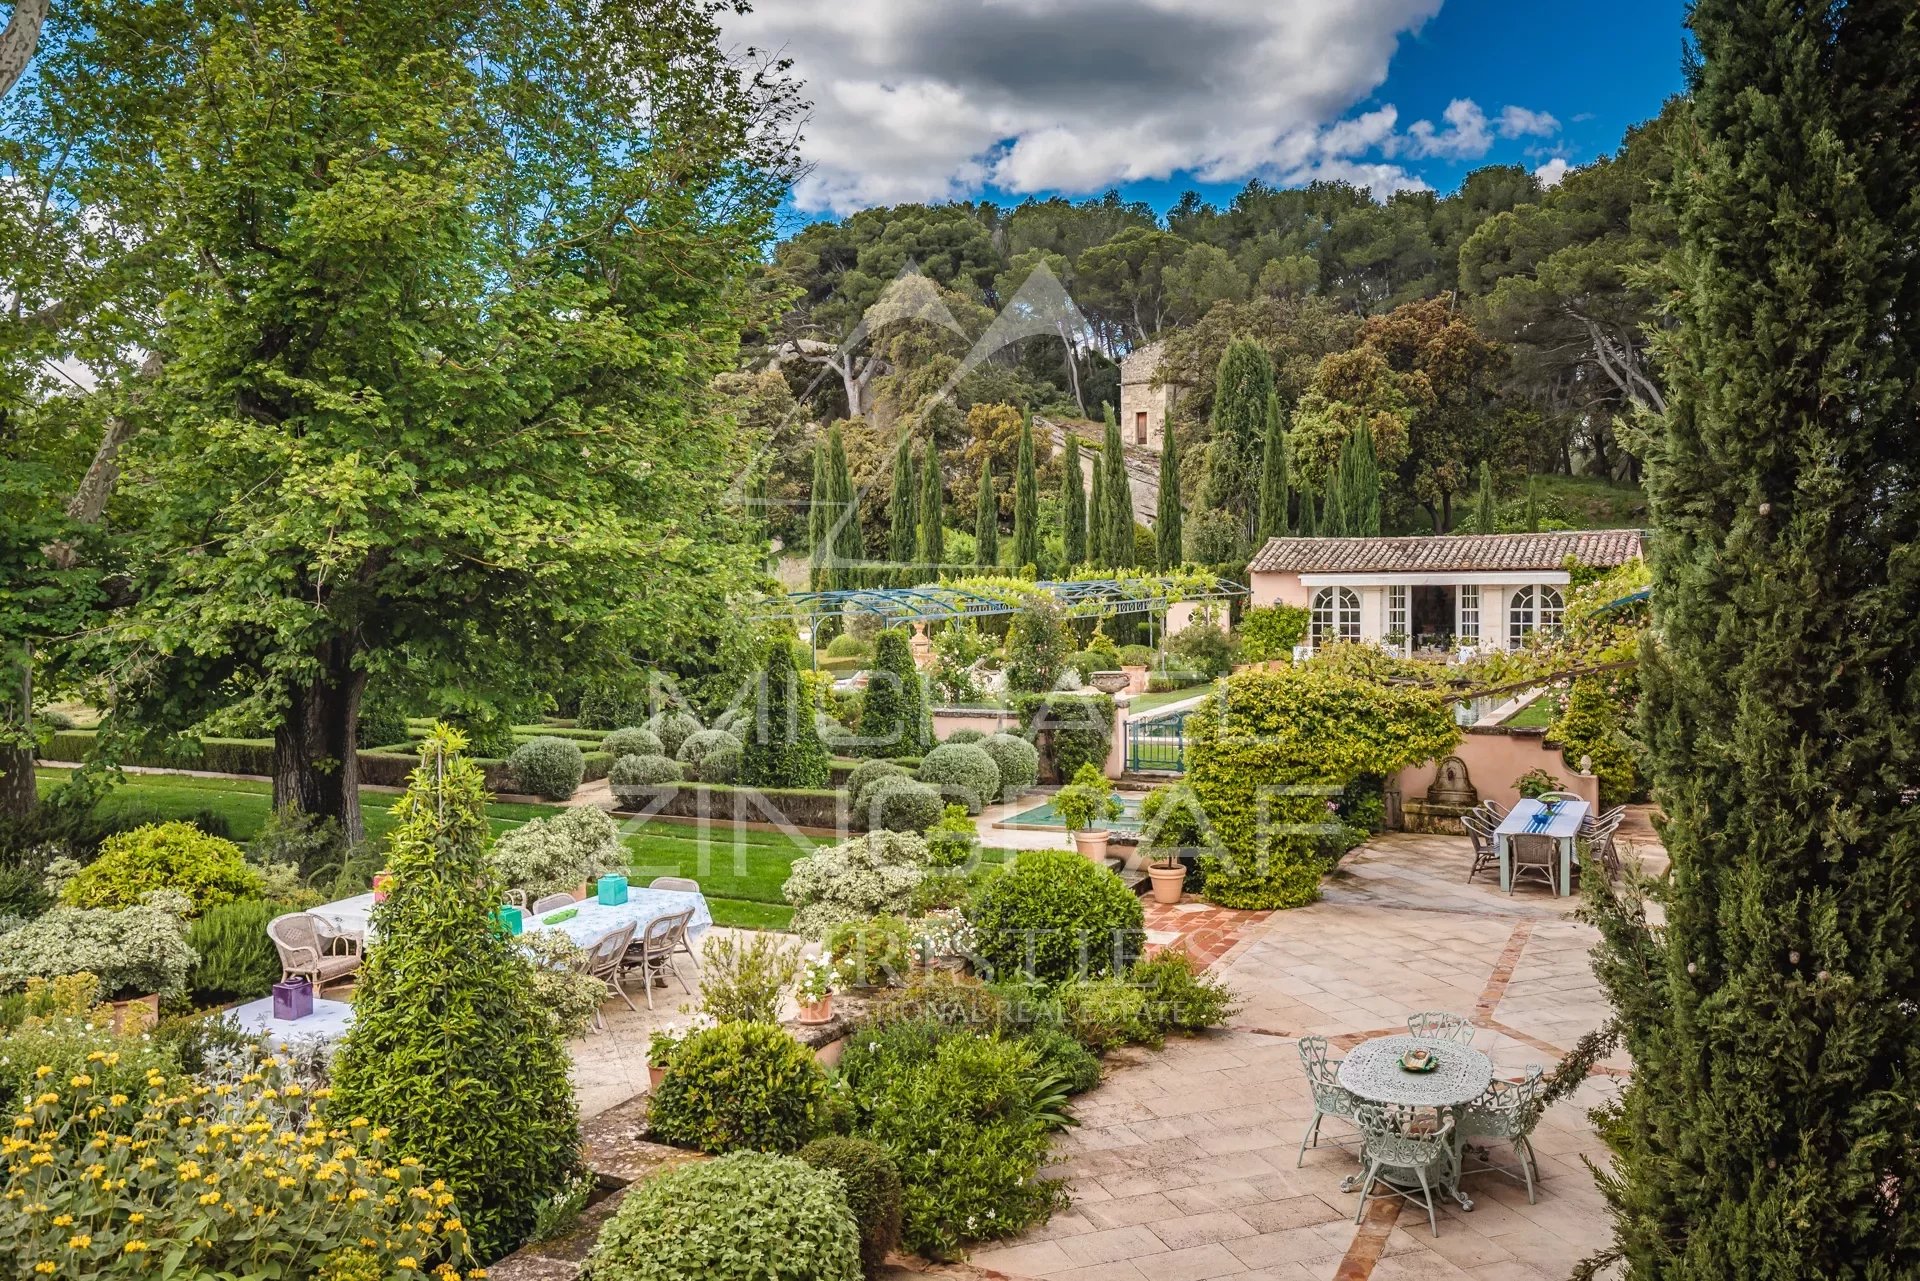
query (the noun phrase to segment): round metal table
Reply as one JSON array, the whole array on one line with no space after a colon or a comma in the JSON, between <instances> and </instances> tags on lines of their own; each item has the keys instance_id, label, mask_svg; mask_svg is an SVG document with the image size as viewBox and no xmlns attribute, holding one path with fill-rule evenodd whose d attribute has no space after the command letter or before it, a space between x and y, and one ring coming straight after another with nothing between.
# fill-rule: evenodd
<instances>
[{"instance_id":1,"label":"round metal table","mask_svg":"<svg viewBox=\"0 0 1920 1281\"><path fill-rule=\"evenodd\" d=\"M1491 1082L1494 1068L1488 1056L1464 1043L1402 1034L1371 1039L1355 1047L1341 1063L1335 1079L1342 1088L1364 1102L1441 1110L1459 1109L1481 1098ZM1430 1049L1438 1060L1436 1068L1426 1073L1408 1072L1397 1060L1414 1047ZM1472 1209L1472 1201L1459 1191L1457 1183L1449 1190L1463 1209ZM1343 1191L1356 1190L1346 1184L1358 1182L1355 1176L1342 1183Z\"/></svg>"}]
</instances>

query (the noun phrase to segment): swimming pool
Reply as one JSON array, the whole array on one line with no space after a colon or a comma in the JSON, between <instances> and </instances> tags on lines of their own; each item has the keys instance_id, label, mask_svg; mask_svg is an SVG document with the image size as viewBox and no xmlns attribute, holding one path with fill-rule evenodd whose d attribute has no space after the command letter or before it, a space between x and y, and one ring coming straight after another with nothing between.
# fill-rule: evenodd
<instances>
[{"instance_id":1,"label":"swimming pool","mask_svg":"<svg viewBox=\"0 0 1920 1281\"><path fill-rule=\"evenodd\" d=\"M995 823L994 827L1020 829L1043 829L1064 830L1064 826L1049 799L1040 805ZM1107 826L1109 830L1119 833L1137 833L1143 824L1140 815L1141 797L1120 797L1123 808L1122 816L1111 821Z\"/></svg>"}]
</instances>

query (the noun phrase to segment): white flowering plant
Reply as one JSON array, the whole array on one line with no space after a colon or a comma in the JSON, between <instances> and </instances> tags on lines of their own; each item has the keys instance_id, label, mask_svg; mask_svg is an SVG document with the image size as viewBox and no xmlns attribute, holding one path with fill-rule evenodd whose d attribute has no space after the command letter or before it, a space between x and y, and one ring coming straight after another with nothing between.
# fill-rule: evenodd
<instances>
[{"instance_id":1,"label":"white flowering plant","mask_svg":"<svg viewBox=\"0 0 1920 1281\"><path fill-rule=\"evenodd\" d=\"M966 956L972 953L976 942L975 928L962 912L955 908L930 913L925 917L914 923L916 948L923 958Z\"/></svg>"},{"instance_id":2,"label":"white flowering plant","mask_svg":"<svg viewBox=\"0 0 1920 1281\"><path fill-rule=\"evenodd\" d=\"M154 891L138 906L122 909L58 907L0 936L0 992L20 991L33 978L51 979L82 972L94 974L108 999L184 992L197 955L188 942L188 924L181 910L187 900L176 892Z\"/></svg>"},{"instance_id":3,"label":"white flowering plant","mask_svg":"<svg viewBox=\"0 0 1920 1281\"><path fill-rule=\"evenodd\" d=\"M796 984L796 997L803 1005L812 1005L824 1000L839 988L843 980L838 969L830 958L816 955L803 963Z\"/></svg>"},{"instance_id":4,"label":"white flowering plant","mask_svg":"<svg viewBox=\"0 0 1920 1281\"><path fill-rule=\"evenodd\" d=\"M489 867L509 887L525 891L530 901L552 893L572 890L579 885L595 883L600 876L625 872L629 866L614 820L595 806L570 807L556 815L532 820L499 836L486 856Z\"/></svg>"},{"instance_id":5,"label":"white flowering plant","mask_svg":"<svg viewBox=\"0 0 1920 1281\"><path fill-rule=\"evenodd\" d=\"M647 1056L648 1066L665 1069L668 1065L673 1054L686 1039L698 1032L718 1026L718 1020L703 1012L695 1012L685 1025L671 1024L655 1029L650 1035Z\"/></svg>"},{"instance_id":6,"label":"white flowering plant","mask_svg":"<svg viewBox=\"0 0 1920 1281\"><path fill-rule=\"evenodd\" d=\"M820 938L836 923L886 914L899 914L909 909L931 858L927 841L920 834L880 830L817 851L795 862L781 893L797 909L791 929L807 937Z\"/></svg>"}]
</instances>

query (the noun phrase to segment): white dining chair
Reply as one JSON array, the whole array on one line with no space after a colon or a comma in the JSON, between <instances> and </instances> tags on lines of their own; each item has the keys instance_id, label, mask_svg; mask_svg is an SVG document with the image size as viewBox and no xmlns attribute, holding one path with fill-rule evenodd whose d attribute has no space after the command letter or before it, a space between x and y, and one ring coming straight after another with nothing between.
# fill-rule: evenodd
<instances>
[{"instance_id":1,"label":"white dining chair","mask_svg":"<svg viewBox=\"0 0 1920 1281\"><path fill-rule=\"evenodd\" d=\"M571 894L561 892L544 896L536 901L532 908L532 914L538 916L573 905L577 902Z\"/></svg>"},{"instance_id":2,"label":"white dining chair","mask_svg":"<svg viewBox=\"0 0 1920 1281\"><path fill-rule=\"evenodd\" d=\"M649 888L668 891L696 893L700 892L699 882L690 878L674 876L659 876L650 883Z\"/></svg>"}]
</instances>

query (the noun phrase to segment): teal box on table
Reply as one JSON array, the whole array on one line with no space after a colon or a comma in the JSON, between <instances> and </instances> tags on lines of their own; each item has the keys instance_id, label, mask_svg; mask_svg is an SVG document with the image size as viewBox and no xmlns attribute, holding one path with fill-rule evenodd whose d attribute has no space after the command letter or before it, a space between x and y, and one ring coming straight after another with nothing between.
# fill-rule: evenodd
<instances>
[{"instance_id":1,"label":"teal box on table","mask_svg":"<svg viewBox=\"0 0 1920 1281\"><path fill-rule=\"evenodd\" d=\"M494 909L493 918L511 936L517 936L523 932L524 924L523 912L520 908L512 905L504 905Z\"/></svg>"},{"instance_id":2,"label":"teal box on table","mask_svg":"<svg viewBox=\"0 0 1920 1281\"><path fill-rule=\"evenodd\" d=\"M599 878L597 885L597 902L602 905L620 905L628 902L629 894L629 883L626 877L621 875L610 875Z\"/></svg>"}]
</instances>

